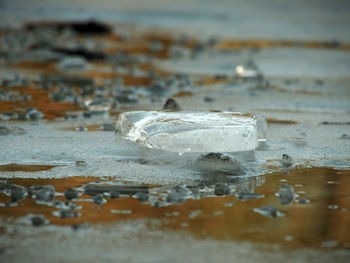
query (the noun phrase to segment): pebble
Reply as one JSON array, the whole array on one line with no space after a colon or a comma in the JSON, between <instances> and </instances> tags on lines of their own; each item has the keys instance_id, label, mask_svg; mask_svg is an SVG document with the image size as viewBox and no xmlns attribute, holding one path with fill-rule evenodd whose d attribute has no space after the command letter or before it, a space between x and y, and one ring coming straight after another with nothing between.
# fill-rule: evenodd
<instances>
[{"instance_id":1,"label":"pebble","mask_svg":"<svg viewBox=\"0 0 350 263\"><path fill-rule=\"evenodd\" d=\"M28 188L28 193L30 198L39 201L45 202L49 202L53 200L55 196L55 190L53 186L51 185L42 186L38 185L33 185Z\"/></svg>"},{"instance_id":2,"label":"pebble","mask_svg":"<svg viewBox=\"0 0 350 263\"><path fill-rule=\"evenodd\" d=\"M147 201L148 201L149 197L149 195L141 192L140 193L136 193L134 196L134 198L135 198L140 201L142 202Z\"/></svg>"},{"instance_id":3,"label":"pebble","mask_svg":"<svg viewBox=\"0 0 350 263\"><path fill-rule=\"evenodd\" d=\"M15 202L23 200L25 198L26 192L25 188L21 186L16 186L11 189L11 202Z\"/></svg>"},{"instance_id":4,"label":"pebble","mask_svg":"<svg viewBox=\"0 0 350 263\"><path fill-rule=\"evenodd\" d=\"M0 126L0 136L5 136L10 134L11 133L10 129L5 126Z\"/></svg>"},{"instance_id":5,"label":"pebble","mask_svg":"<svg viewBox=\"0 0 350 263\"><path fill-rule=\"evenodd\" d=\"M44 116L44 114L36 109L34 108L28 108L25 115L24 114L25 118L26 119L36 121L42 119Z\"/></svg>"},{"instance_id":6,"label":"pebble","mask_svg":"<svg viewBox=\"0 0 350 263\"><path fill-rule=\"evenodd\" d=\"M170 203L180 204L184 202L187 198L187 195L183 193L178 193L175 192L168 194L166 201Z\"/></svg>"},{"instance_id":7,"label":"pebble","mask_svg":"<svg viewBox=\"0 0 350 263\"><path fill-rule=\"evenodd\" d=\"M115 125L110 123L106 123L104 124L103 125L103 131L114 131L115 129Z\"/></svg>"},{"instance_id":8,"label":"pebble","mask_svg":"<svg viewBox=\"0 0 350 263\"><path fill-rule=\"evenodd\" d=\"M115 198L119 198L120 196L119 192L115 190L113 190L108 194L110 194L110 198L114 199Z\"/></svg>"},{"instance_id":9,"label":"pebble","mask_svg":"<svg viewBox=\"0 0 350 263\"><path fill-rule=\"evenodd\" d=\"M80 127L76 128L77 131L84 132L89 130L84 126L79 126Z\"/></svg>"},{"instance_id":10,"label":"pebble","mask_svg":"<svg viewBox=\"0 0 350 263\"><path fill-rule=\"evenodd\" d=\"M282 157L281 161L280 161L283 167L287 168L292 166L293 162L293 159L287 154L283 154Z\"/></svg>"},{"instance_id":11,"label":"pebble","mask_svg":"<svg viewBox=\"0 0 350 263\"><path fill-rule=\"evenodd\" d=\"M298 198L300 199L296 200L299 204L303 204L310 203L310 200L309 200L305 198Z\"/></svg>"},{"instance_id":12,"label":"pebble","mask_svg":"<svg viewBox=\"0 0 350 263\"><path fill-rule=\"evenodd\" d=\"M32 217L31 218L31 224L36 227L41 226L47 223L47 221L45 217L43 216L34 216Z\"/></svg>"},{"instance_id":13,"label":"pebble","mask_svg":"<svg viewBox=\"0 0 350 263\"><path fill-rule=\"evenodd\" d=\"M67 189L64 193L64 196L69 200L71 200L77 198L79 195L78 191L74 190L76 189L69 188L71 189Z\"/></svg>"},{"instance_id":14,"label":"pebble","mask_svg":"<svg viewBox=\"0 0 350 263\"><path fill-rule=\"evenodd\" d=\"M87 166L86 162L84 161L79 160L75 162L75 165L78 167L83 167Z\"/></svg>"},{"instance_id":15,"label":"pebble","mask_svg":"<svg viewBox=\"0 0 350 263\"><path fill-rule=\"evenodd\" d=\"M215 189L214 191L215 195L219 196L228 195L231 193L231 189L230 188L227 184L223 183L219 183L215 185Z\"/></svg>"},{"instance_id":16,"label":"pebble","mask_svg":"<svg viewBox=\"0 0 350 263\"><path fill-rule=\"evenodd\" d=\"M95 195L92 199L93 202L98 205L101 205L107 202L104 198L103 195L104 194L99 194Z\"/></svg>"},{"instance_id":17,"label":"pebble","mask_svg":"<svg viewBox=\"0 0 350 263\"><path fill-rule=\"evenodd\" d=\"M203 98L204 102L209 103L211 103L215 101L215 99L210 97L205 97Z\"/></svg>"},{"instance_id":18,"label":"pebble","mask_svg":"<svg viewBox=\"0 0 350 263\"><path fill-rule=\"evenodd\" d=\"M280 204L283 205L287 205L293 202L295 195L294 190L292 186L287 184L282 184L280 187L279 191L276 195L279 197Z\"/></svg>"},{"instance_id":19,"label":"pebble","mask_svg":"<svg viewBox=\"0 0 350 263\"><path fill-rule=\"evenodd\" d=\"M350 135L346 134L342 134L340 137L340 139L350 139Z\"/></svg>"},{"instance_id":20,"label":"pebble","mask_svg":"<svg viewBox=\"0 0 350 263\"><path fill-rule=\"evenodd\" d=\"M241 163L232 157L225 154L219 153L212 153L214 152L207 154L199 156L199 158L195 161L194 166L196 168L202 171L207 172L217 172L228 173L231 175L240 175L244 173L246 169Z\"/></svg>"},{"instance_id":21,"label":"pebble","mask_svg":"<svg viewBox=\"0 0 350 263\"><path fill-rule=\"evenodd\" d=\"M173 99L172 98L168 98L164 105L163 106L163 110L181 110L181 108L177 102Z\"/></svg>"},{"instance_id":22,"label":"pebble","mask_svg":"<svg viewBox=\"0 0 350 263\"><path fill-rule=\"evenodd\" d=\"M61 102L76 102L78 101L78 97L74 90L70 87L64 84L59 84L55 91L50 94L50 96L54 101Z\"/></svg>"}]
</instances>

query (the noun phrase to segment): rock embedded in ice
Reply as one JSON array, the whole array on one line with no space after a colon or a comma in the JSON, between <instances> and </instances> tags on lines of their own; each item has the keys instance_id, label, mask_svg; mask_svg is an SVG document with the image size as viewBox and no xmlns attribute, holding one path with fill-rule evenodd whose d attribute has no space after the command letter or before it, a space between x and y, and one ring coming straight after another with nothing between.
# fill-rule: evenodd
<instances>
[{"instance_id":1,"label":"rock embedded in ice","mask_svg":"<svg viewBox=\"0 0 350 263\"><path fill-rule=\"evenodd\" d=\"M74 189L70 188L68 189L64 192L64 196L69 200L71 200L77 198L78 198L79 195L78 191L77 191Z\"/></svg>"},{"instance_id":2,"label":"rock embedded in ice","mask_svg":"<svg viewBox=\"0 0 350 263\"><path fill-rule=\"evenodd\" d=\"M122 113L119 117L117 124L116 131L127 139L144 146L165 151L182 153L187 152L233 152L250 151L255 150L258 146L260 141L265 141L265 136L266 122L264 118L249 114L234 112L197 112L179 111L175 112L163 111L136 111Z\"/></svg>"},{"instance_id":3,"label":"rock embedded in ice","mask_svg":"<svg viewBox=\"0 0 350 263\"><path fill-rule=\"evenodd\" d=\"M215 189L214 191L215 195L219 196L228 195L231 193L231 190L229 186L225 183L219 183L215 185Z\"/></svg>"},{"instance_id":4,"label":"rock embedded in ice","mask_svg":"<svg viewBox=\"0 0 350 263\"><path fill-rule=\"evenodd\" d=\"M284 154L283 153L282 158L280 161L283 167L287 168L292 166L293 162L293 160L288 154Z\"/></svg>"},{"instance_id":5,"label":"rock embedded in ice","mask_svg":"<svg viewBox=\"0 0 350 263\"><path fill-rule=\"evenodd\" d=\"M244 173L246 169L241 163L231 156L225 154L219 153L208 153L210 154L206 154L199 156L199 157L194 163L195 168L204 172L219 172L228 173L232 174L239 175Z\"/></svg>"}]
</instances>

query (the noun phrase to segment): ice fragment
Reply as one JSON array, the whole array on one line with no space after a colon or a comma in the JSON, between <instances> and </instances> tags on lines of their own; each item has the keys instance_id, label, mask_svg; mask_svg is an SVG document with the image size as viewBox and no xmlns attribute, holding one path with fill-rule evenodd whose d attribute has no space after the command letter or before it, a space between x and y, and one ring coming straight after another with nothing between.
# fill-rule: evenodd
<instances>
[{"instance_id":1,"label":"ice fragment","mask_svg":"<svg viewBox=\"0 0 350 263\"><path fill-rule=\"evenodd\" d=\"M177 112L147 111L137 111L133 112L126 112L120 115L119 118L116 131L127 139L149 148L181 153L188 152L232 152L251 151L256 149L259 145L259 141L264 140L264 136L266 124L265 119L249 114L230 112L187 112L183 111Z\"/></svg>"}]
</instances>

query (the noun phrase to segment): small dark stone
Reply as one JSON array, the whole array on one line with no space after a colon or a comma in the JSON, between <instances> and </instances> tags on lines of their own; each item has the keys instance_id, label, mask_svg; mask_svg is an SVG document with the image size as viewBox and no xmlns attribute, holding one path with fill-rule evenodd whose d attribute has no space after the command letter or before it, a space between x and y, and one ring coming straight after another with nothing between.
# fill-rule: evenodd
<instances>
[{"instance_id":1,"label":"small dark stone","mask_svg":"<svg viewBox=\"0 0 350 263\"><path fill-rule=\"evenodd\" d=\"M207 172L215 172L228 173L231 175L239 175L244 173L246 169L241 163L234 158L230 156L220 153L210 153L208 154L202 155L195 161L194 166L196 168L202 171Z\"/></svg>"},{"instance_id":2,"label":"small dark stone","mask_svg":"<svg viewBox=\"0 0 350 263\"><path fill-rule=\"evenodd\" d=\"M350 139L350 135L346 134L342 134L340 137L340 139Z\"/></svg>"},{"instance_id":3,"label":"small dark stone","mask_svg":"<svg viewBox=\"0 0 350 263\"><path fill-rule=\"evenodd\" d=\"M85 167L87 165L85 161L79 161L81 160L75 162L75 163L77 167Z\"/></svg>"},{"instance_id":4,"label":"small dark stone","mask_svg":"<svg viewBox=\"0 0 350 263\"><path fill-rule=\"evenodd\" d=\"M74 231L76 231L86 229L88 228L88 226L84 224L72 224L71 226Z\"/></svg>"},{"instance_id":5,"label":"small dark stone","mask_svg":"<svg viewBox=\"0 0 350 263\"><path fill-rule=\"evenodd\" d=\"M91 118L92 114L91 112L84 112L83 115L84 118Z\"/></svg>"},{"instance_id":6,"label":"small dark stone","mask_svg":"<svg viewBox=\"0 0 350 263\"><path fill-rule=\"evenodd\" d=\"M181 108L177 102L173 99L172 98L168 98L163 107L163 110L180 110Z\"/></svg>"},{"instance_id":7,"label":"small dark stone","mask_svg":"<svg viewBox=\"0 0 350 263\"><path fill-rule=\"evenodd\" d=\"M33 185L29 187L28 190L29 197L38 201L47 202L49 202L53 200L55 196L55 191L54 187L50 185L42 186L37 185Z\"/></svg>"},{"instance_id":8,"label":"small dark stone","mask_svg":"<svg viewBox=\"0 0 350 263\"><path fill-rule=\"evenodd\" d=\"M219 183L215 185L215 195L219 196L228 195L231 193L231 189L230 188L227 184L223 183Z\"/></svg>"},{"instance_id":9,"label":"small dark stone","mask_svg":"<svg viewBox=\"0 0 350 263\"><path fill-rule=\"evenodd\" d=\"M205 97L203 98L204 102L210 103L215 101L215 99L210 97Z\"/></svg>"},{"instance_id":10,"label":"small dark stone","mask_svg":"<svg viewBox=\"0 0 350 263\"><path fill-rule=\"evenodd\" d=\"M106 202L106 201L103 196L103 194L99 194L95 195L92 199L92 201L96 204L101 205Z\"/></svg>"},{"instance_id":11,"label":"small dark stone","mask_svg":"<svg viewBox=\"0 0 350 263\"><path fill-rule=\"evenodd\" d=\"M26 119L28 119L36 121L42 119L44 115L43 113L34 108L28 108L26 112Z\"/></svg>"},{"instance_id":12,"label":"small dark stone","mask_svg":"<svg viewBox=\"0 0 350 263\"><path fill-rule=\"evenodd\" d=\"M120 196L119 192L115 190L112 190L110 193L110 198L114 199L115 198L119 198Z\"/></svg>"},{"instance_id":13,"label":"small dark stone","mask_svg":"<svg viewBox=\"0 0 350 263\"><path fill-rule=\"evenodd\" d=\"M79 126L77 129L77 130L82 132L87 131L87 128L83 126Z\"/></svg>"},{"instance_id":14,"label":"small dark stone","mask_svg":"<svg viewBox=\"0 0 350 263\"><path fill-rule=\"evenodd\" d=\"M41 226L45 224L46 222L45 218L41 216L34 216L36 217L32 217L31 220L32 225L38 227L36 226Z\"/></svg>"},{"instance_id":15,"label":"small dark stone","mask_svg":"<svg viewBox=\"0 0 350 263\"><path fill-rule=\"evenodd\" d=\"M174 193L170 193L167 197L166 201L170 203L180 204L184 202L185 201L187 196L186 194L173 192Z\"/></svg>"},{"instance_id":16,"label":"small dark stone","mask_svg":"<svg viewBox=\"0 0 350 263\"><path fill-rule=\"evenodd\" d=\"M283 167L287 168L292 166L293 163L293 159L287 154L283 154L282 157L281 162Z\"/></svg>"},{"instance_id":17,"label":"small dark stone","mask_svg":"<svg viewBox=\"0 0 350 263\"><path fill-rule=\"evenodd\" d=\"M79 196L78 191L74 190L76 189L69 188L71 189L67 189L64 193L65 197L69 200L70 200L77 198Z\"/></svg>"},{"instance_id":18,"label":"small dark stone","mask_svg":"<svg viewBox=\"0 0 350 263\"><path fill-rule=\"evenodd\" d=\"M18 115L18 119L21 120L27 120L28 119L26 114L22 113L19 113Z\"/></svg>"},{"instance_id":19,"label":"small dark stone","mask_svg":"<svg viewBox=\"0 0 350 263\"><path fill-rule=\"evenodd\" d=\"M114 131L115 129L115 125L113 124L106 123L104 124L103 125L103 131Z\"/></svg>"},{"instance_id":20,"label":"small dark stone","mask_svg":"<svg viewBox=\"0 0 350 263\"><path fill-rule=\"evenodd\" d=\"M148 201L149 197L148 194L147 194L140 192L138 193L137 193L133 196L138 200L142 202L147 201Z\"/></svg>"},{"instance_id":21,"label":"small dark stone","mask_svg":"<svg viewBox=\"0 0 350 263\"><path fill-rule=\"evenodd\" d=\"M5 136L10 134L11 133L10 129L9 129L5 126L0 126L0 136Z\"/></svg>"},{"instance_id":22,"label":"small dark stone","mask_svg":"<svg viewBox=\"0 0 350 263\"><path fill-rule=\"evenodd\" d=\"M287 205L293 202L295 195L293 187L287 184L282 184L280 187L278 194L278 195L281 205Z\"/></svg>"},{"instance_id":23,"label":"small dark stone","mask_svg":"<svg viewBox=\"0 0 350 263\"><path fill-rule=\"evenodd\" d=\"M304 198L300 198L296 201L300 204L305 204L310 202L308 199Z\"/></svg>"},{"instance_id":24,"label":"small dark stone","mask_svg":"<svg viewBox=\"0 0 350 263\"><path fill-rule=\"evenodd\" d=\"M17 187L12 188L11 191L11 202L15 202L23 200L25 197L26 192L24 187L17 186Z\"/></svg>"},{"instance_id":25,"label":"small dark stone","mask_svg":"<svg viewBox=\"0 0 350 263\"><path fill-rule=\"evenodd\" d=\"M177 185L171 189L171 191L167 197L167 202L179 204L182 203L190 196L191 192L186 186L182 185Z\"/></svg>"},{"instance_id":26,"label":"small dark stone","mask_svg":"<svg viewBox=\"0 0 350 263\"><path fill-rule=\"evenodd\" d=\"M13 112L3 112L2 115L9 118L10 119L15 120L13 119L18 119L18 114Z\"/></svg>"},{"instance_id":27,"label":"small dark stone","mask_svg":"<svg viewBox=\"0 0 350 263\"><path fill-rule=\"evenodd\" d=\"M175 186L173 189L172 187L172 192L178 193L189 194L191 191L184 185L179 185Z\"/></svg>"}]
</instances>

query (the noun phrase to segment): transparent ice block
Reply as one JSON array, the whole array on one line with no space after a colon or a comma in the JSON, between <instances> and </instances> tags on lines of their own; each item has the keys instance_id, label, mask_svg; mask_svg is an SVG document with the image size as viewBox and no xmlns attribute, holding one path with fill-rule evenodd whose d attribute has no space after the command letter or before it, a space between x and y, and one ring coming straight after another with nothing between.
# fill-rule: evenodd
<instances>
[{"instance_id":1,"label":"transparent ice block","mask_svg":"<svg viewBox=\"0 0 350 263\"><path fill-rule=\"evenodd\" d=\"M116 132L120 133L123 137L136 143L150 148L173 152L183 153L188 152L238 152L255 150L259 146L259 142L264 140L266 126L266 122L264 118L250 114L235 112L200 112L178 111L173 112L169 111L134 111L122 113L119 117L116 128Z\"/></svg>"}]
</instances>

